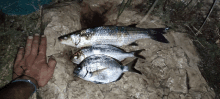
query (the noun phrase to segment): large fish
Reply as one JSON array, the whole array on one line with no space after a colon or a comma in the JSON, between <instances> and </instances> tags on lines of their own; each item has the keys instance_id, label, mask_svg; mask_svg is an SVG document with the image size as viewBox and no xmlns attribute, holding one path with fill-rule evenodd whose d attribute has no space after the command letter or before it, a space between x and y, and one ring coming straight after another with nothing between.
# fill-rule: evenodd
<instances>
[{"instance_id":1,"label":"large fish","mask_svg":"<svg viewBox=\"0 0 220 99\"><path fill-rule=\"evenodd\" d=\"M141 72L137 70L133 67L137 61L137 59L136 59L132 62L125 66L121 65L121 63L114 59L108 56L104 55L93 55L88 57L79 64L74 70L74 74L83 79L89 81L99 84L104 84L117 81L118 80L121 78L123 73L127 71L129 71L141 74Z\"/></svg>"},{"instance_id":2,"label":"large fish","mask_svg":"<svg viewBox=\"0 0 220 99\"><path fill-rule=\"evenodd\" d=\"M120 46L132 44L135 41L139 39L150 38L157 41L165 43L168 43L168 41L163 35L166 31L169 28L159 28L147 29L131 27L117 26L99 26L101 27L90 28L83 30L78 31L65 35L62 36L58 38L61 43L64 44L75 47L79 48L83 47L90 46L98 44L108 44L120 47Z\"/></svg>"},{"instance_id":3,"label":"large fish","mask_svg":"<svg viewBox=\"0 0 220 99\"><path fill-rule=\"evenodd\" d=\"M136 57L146 59L142 56L138 54L144 50L139 50L130 52L126 52L123 50L114 46L110 45L92 45L94 46L86 47L77 52L73 55L72 55L71 59L73 63L79 64L81 62L87 57L92 55L103 54L109 56L118 60L121 61L128 57Z\"/></svg>"}]
</instances>

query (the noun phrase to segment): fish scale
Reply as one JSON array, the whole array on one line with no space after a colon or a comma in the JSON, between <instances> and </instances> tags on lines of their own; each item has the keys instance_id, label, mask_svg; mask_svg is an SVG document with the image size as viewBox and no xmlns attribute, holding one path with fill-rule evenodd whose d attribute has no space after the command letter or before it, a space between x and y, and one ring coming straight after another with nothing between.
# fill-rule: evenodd
<instances>
[{"instance_id":1,"label":"fish scale","mask_svg":"<svg viewBox=\"0 0 220 99\"><path fill-rule=\"evenodd\" d=\"M141 74L141 72L135 69L134 68L136 61L137 63L137 58L133 61L125 66L121 65L120 61L128 57L137 57L144 58L143 56L139 55L138 54L143 50L139 50L131 52L126 52L118 47L125 45L133 44L136 40L148 38L164 43L169 43L168 40L162 35L166 32L167 28L161 28L147 29L130 27L118 26L99 26L101 27L89 28L84 30L78 31L64 35L58 38L61 43L64 44L75 47L79 48L86 47L76 53L72 56L74 58L70 59L75 63L79 65L74 69L74 74L75 74L79 77L85 80L93 82L97 84L104 84L112 82L114 82L120 79L123 73L129 71Z\"/></svg>"},{"instance_id":2,"label":"fish scale","mask_svg":"<svg viewBox=\"0 0 220 99\"><path fill-rule=\"evenodd\" d=\"M96 42L98 42L98 44L109 44L114 45L117 43L118 46L122 46L124 43L132 41L134 39L139 38L139 39L143 38L147 38L148 36L149 35L139 33L137 36L137 34L135 35L136 34L132 31L128 31L132 33L128 33L128 32L124 30L125 31L119 31L118 28L114 29L115 30L107 28L104 29L101 27L98 28L93 30L89 30L92 31L96 34L91 37L95 39L91 39L91 43L92 42L97 44ZM101 28L101 32L100 30ZM134 35L131 35L132 34ZM121 39L122 38L124 39Z\"/></svg>"},{"instance_id":3,"label":"fish scale","mask_svg":"<svg viewBox=\"0 0 220 99\"><path fill-rule=\"evenodd\" d=\"M167 28L159 28L147 29L130 27L118 26L99 26L101 27L89 28L84 30L78 31L65 35L62 36L58 38L61 43L64 44L75 47L79 48L83 47L90 46L98 44L109 44L120 47L121 46L130 44L136 41L137 40L146 38L150 38L157 41L165 43L168 43L168 40L161 34L164 34L166 32Z\"/></svg>"},{"instance_id":4,"label":"fish scale","mask_svg":"<svg viewBox=\"0 0 220 99\"><path fill-rule=\"evenodd\" d=\"M90 81L94 83L101 84L105 84L119 80L123 73L129 71L135 72L141 74L141 73L133 68L133 67L137 61L138 60L136 60L132 62L126 66L124 66L119 63L114 59L108 56L104 55L93 55L88 57L79 64L74 70L74 74L75 74L79 77L85 80Z\"/></svg>"},{"instance_id":5,"label":"fish scale","mask_svg":"<svg viewBox=\"0 0 220 99\"><path fill-rule=\"evenodd\" d=\"M142 56L138 54L144 50L144 49L131 52L126 52L123 50L114 46L110 45L92 45L94 46L86 47L75 53L73 55L71 58L72 62L78 64L83 61L86 57L93 55L103 54L109 56L118 60L121 61L128 57L136 57L146 59Z\"/></svg>"}]
</instances>

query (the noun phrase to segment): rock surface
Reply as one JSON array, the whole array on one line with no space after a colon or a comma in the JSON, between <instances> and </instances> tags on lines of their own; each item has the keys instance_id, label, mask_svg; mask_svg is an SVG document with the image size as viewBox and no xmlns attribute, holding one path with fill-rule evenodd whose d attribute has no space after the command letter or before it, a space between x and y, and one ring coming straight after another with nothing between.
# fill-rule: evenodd
<instances>
[{"instance_id":1,"label":"rock surface","mask_svg":"<svg viewBox=\"0 0 220 99\"><path fill-rule=\"evenodd\" d=\"M144 16L139 13L134 9L126 9L117 20L117 15L118 7L122 0L84 0L84 4L79 4L76 2L71 2L56 4L51 7L44 10L43 22L46 27L44 33L47 37L48 43L47 52L47 56L53 55L56 58L57 62L53 77L45 87L40 88L38 92L43 99L137 99L135 98L142 99L214 99L215 95L214 91L210 88L198 69L197 64L200 60L192 42L185 33L179 33L174 31L170 31L164 36L171 42L168 44L161 43L150 39L137 40L138 46L123 46L122 48L128 51L132 51L142 49L146 50L140 53L147 59L139 59L135 67L143 73L142 75L126 72L119 81L103 85L99 84L95 84L73 76L73 70L75 66L69 59L69 55L79 49L60 44L57 40L58 37L65 34L88 27L82 16L89 13L95 16L90 10L102 15L100 18L105 18L102 25L122 25L124 26L138 23ZM158 17L150 16L143 24L139 24L136 26L143 28L150 28L165 27ZM129 58L123 61L123 65L129 62L134 58ZM138 2L132 4L132 6L136 6L142 2L142 0L138 0ZM115 5L109 8L109 4Z\"/></svg>"}]
</instances>

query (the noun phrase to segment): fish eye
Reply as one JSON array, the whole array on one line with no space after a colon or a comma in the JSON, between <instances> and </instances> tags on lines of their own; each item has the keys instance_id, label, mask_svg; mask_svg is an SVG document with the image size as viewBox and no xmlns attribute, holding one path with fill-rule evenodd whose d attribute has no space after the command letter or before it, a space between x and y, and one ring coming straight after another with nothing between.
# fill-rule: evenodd
<instances>
[{"instance_id":1,"label":"fish eye","mask_svg":"<svg viewBox=\"0 0 220 99\"><path fill-rule=\"evenodd\" d=\"M77 56L74 56L74 59L77 59Z\"/></svg>"},{"instance_id":2,"label":"fish eye","mask_svg":"<svg viewBox=\"0 0 220 99\"><path fill-rule=\"evenodd\" d=\"M81 67L77 67L78 70L81 70Z\"/></svg>"}]
</instances>

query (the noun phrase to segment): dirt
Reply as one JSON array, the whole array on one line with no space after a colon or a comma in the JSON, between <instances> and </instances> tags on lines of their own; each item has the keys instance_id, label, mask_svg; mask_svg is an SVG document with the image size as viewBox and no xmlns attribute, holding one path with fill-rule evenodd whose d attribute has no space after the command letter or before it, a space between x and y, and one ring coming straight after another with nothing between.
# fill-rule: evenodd
<instances>
[{"instance_id":1,"label":"dirt","mask_svg":"<svg viewBox=\"0 0 220 99\"><path fill-rule=\"evenodd\" d=\"M165 27L165 23L158 17L151 15L146 21L141 24L138 24L144 15L138 12L138 9L125 9L119 18L117 20L117 13L114 12L119 10L118 4L119 6L122 0L84 0L83 5L76 2L68 2L56 4L44 10L43 17L43 23L46 27L43 33L47 36L48 42L47 55L48 57L52 55L56 58L57 62L53 77L46 86L41 88L38 90L39 96L43 99L80 99L84 98L95 99L134 99L138 98L143 99L175 99L179 98L184 99L214 99L215 93L213 89L209 87L206 81L203 77L198 67L198 64L201 60L191 39L189 38L187 33L177 32L170 30L165 36L170 43L166 44L149 39L145 39L137 40L136 42L139 46L122 46L122 48L127 51L133 51L142 49L146 50L140 53L147 59L139 59L135 67L136 69L141 71L142 75L129 72L126 72L119 81L107 84L95 84L73 76L73 70L75 66L69 59L70 55L79 49L60 44L57 40L59 36L85 28L96 26L103 25L112 25L125 26L135 24L139 27L144 28L156 28ZM143 0L139 0L131 5L135 6L142 4ZM125 64L129 62L134 58L129 58L122 62ZM97 18L101 18L99 23ZM109 7L109 5L113 5L113 7ZM92 20L95 18L96 21Z\"/></svg>"}]
</instances>

